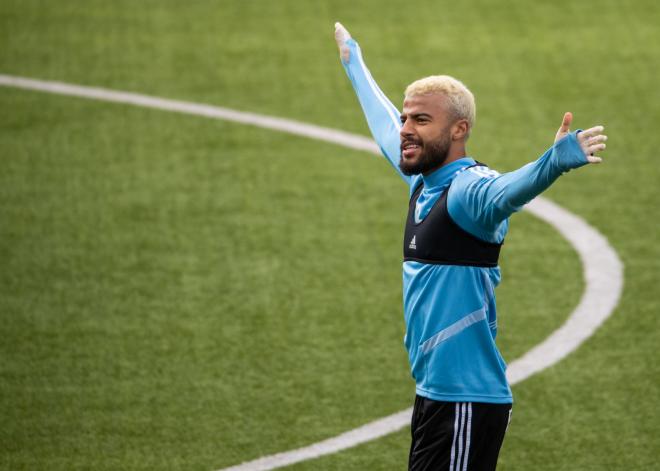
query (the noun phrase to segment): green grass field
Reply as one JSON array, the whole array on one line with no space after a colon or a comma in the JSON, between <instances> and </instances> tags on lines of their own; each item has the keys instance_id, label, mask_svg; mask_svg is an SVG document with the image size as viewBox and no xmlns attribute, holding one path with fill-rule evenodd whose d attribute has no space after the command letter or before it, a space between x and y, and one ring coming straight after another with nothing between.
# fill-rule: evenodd
<instances>
[{"instance_id":1,"label":"green grass field","mask_svg":"<svg viewBox=\"0 0 660 471\"><path fill-rule=\"evenodd\" d=\"M319 441L410 406L415 394L402 341L400 244L407 202L406 187L382 158L332 145L248 126L120 105L0 87L0 419L0 470L212 470ZM448 73L464 80L477 96L478 117L469 153L500 171L513 170L540 155L551 143L564 111L573 111L578 128L603 123L609 136L606 163L564 175L545 195L588 221L608 238L626 266L623 300L610 320L567 360L514 387L515 408L498 470L660 470L659 261L659 167L656 161L660 120L660 6L651 1L466 2L449 3L250 1L69 1L4 0L0 5L0 73L124 90L286 117L367 135L367 126L339 62L333 38L333 22L340 19L360 42L372 72L390 98L399 105L405 84L430 73ZM502 259L503 282L498 291L500 332L497 340L507 361L514 360L557 328L577 304L584 286L577 254L552 228L527 214L514 215ZM406 430L365 445L287 468L293 470L404 470L410 441Z\"/></svg>"}]
</instances>

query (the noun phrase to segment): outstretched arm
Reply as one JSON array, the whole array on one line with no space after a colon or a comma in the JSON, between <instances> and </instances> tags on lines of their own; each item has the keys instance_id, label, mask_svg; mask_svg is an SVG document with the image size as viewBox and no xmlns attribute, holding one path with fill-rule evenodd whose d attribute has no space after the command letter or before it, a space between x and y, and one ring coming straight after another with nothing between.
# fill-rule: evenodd
<instances>
[{"instance_id":1,"label":"outstretched arm","mask_svg":"<svg viewBox=\"0 0 660 471\"><path fill-rule=\"evenodd\" d=\"M410 185L410 177L403 175L398 166L400 158L400 113L383 93L375 82L369 71L364 63L359 45L353 40L348 32L340 23L335 23L335 38L340 51L341 61L355 91L368 123L371 133L382 152L401 177Z\"/></svg>"},{"instance_id":2,"label":"outstretched arm","mask_svg":"<svg viewBox=\"0 0 660 471\"><path fill-rule=\"evenodd\" d=\"M448 199L448 205L450 213L464 229L482 238L493 240L485 235L496 233L499 223L521 208L535 197L544 191L562 174L590 163L598 164L603 160L594 154L605 149L607 137L603 134L604 126L596 126L584 131L570 132L572 113L566 113L555 139L555 144L537 160L515 171L502 174L480 167L469 169L469 175L457 179L456 189L452 184Z\"/></svg>"}]
</instances>

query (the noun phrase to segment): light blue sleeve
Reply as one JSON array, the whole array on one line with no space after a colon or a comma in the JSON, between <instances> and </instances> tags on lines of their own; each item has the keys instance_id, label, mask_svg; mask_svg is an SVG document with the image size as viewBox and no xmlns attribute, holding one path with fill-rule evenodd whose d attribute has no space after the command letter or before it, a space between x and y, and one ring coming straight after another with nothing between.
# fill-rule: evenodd
<instances>
[{"instance_id":1,"label":"light blue sleeve","mask_svg":"<svg viewBox=\"0 0 660 471\"><path fill-rule=\"evenodd\" d=\"M463 172L456 177L450 188L447 201L449 214L461 228L486 241L500 243L505 235L507 227L507 218L549 187L558 177L572 169L578 168L588 163L574 132L557 142L537 160L509 173L500 174L485 167L473 167Z\"/></svg>"},{"instance_id":2,"label":"light blue sleeve","mask_svg":"<svg viewBox=\"0 0 660 471\"><path fill-rule=\"evenodd\" d=\"M401 126L399 112L396 108L383 93L373 79L363 60L360 48L355 40L349 39L346 43L349 47L350 53L348 62L341 61L355 91L368 123L371 133L382 152L401 177L410 185L411 178L401 173L398 165L400 158L400 139L399 134Z\"/></svg>"}]
</instances>

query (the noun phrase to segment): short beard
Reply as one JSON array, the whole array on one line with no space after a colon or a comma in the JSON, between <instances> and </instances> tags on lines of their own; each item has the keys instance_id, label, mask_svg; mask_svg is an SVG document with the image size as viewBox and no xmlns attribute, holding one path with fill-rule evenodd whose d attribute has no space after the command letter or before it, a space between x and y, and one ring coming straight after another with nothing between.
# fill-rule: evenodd
<instances>
[{"instance_id":1,"label":"short beard","mask_svg":"<svg viewBox=\"0 0 660 471\"><path fill-rule=\"evenodd\" d=\"M439 138L424 145L422 152L417 161L413 162L405 161L402 156L398 166L403 174L409 176L420 174L425 174L442 166L447 159L451 143L451 139L448 133L442 133L446 136Z\"/></svg>"}]
</instances>

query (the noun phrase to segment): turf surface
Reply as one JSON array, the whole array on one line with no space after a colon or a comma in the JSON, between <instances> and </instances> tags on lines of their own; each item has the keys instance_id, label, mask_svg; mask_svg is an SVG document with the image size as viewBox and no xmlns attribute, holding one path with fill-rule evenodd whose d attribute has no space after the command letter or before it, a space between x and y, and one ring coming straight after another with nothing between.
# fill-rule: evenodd
<instances>
[{"instance_id":1,"label":"turf surface","mask_svg":"<svg viewBox=\"0 0 660 471\"><path fill-rule=\"evenodd\" d=\"M0 418L0 466L4 469L215 469L319 440L411 405L413 392L401 339L400 237L406 204L404 186L382 159L309 140L218 121L4 88L0 90L0 251L4 263L0 275ZM501 457L501 469L652 469L658 456L660 371L655 359L658 330L657 165L651 160L658 143L658 7L652 2L558 2L550 4L475 2L443 7L435 2L418 2L412 15L393 2L289 2L68 2L6 1L0 5L0 73L121 89L284 116L365 134L366 126L338 61L331 26L338 18L355 34L378 81L395 103L407 82L428 73L448 72L466 81L478 97L478 123L470 143L471 154L501 170L513 169L536 157L550 142L564 110L573 110L579 127L604 122L610 135L607 164L570 173L547 196L583 217L608 237L626 264L625 294L613 318L571 358L514 388L515 414ZM558 326L576 304L582 289L579 263L568 244L546 225L525 214L513 218L502 261L504 281L499 289L500 345L506 358L516 358ZM409 440L404 431L358 448L291 467L295 469L403 469Z\"/></svg>"}]
</instances>

